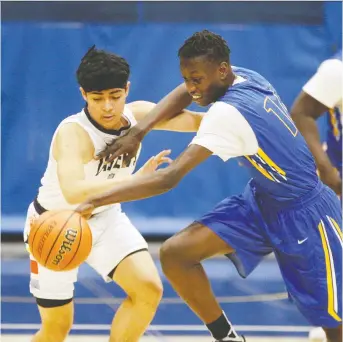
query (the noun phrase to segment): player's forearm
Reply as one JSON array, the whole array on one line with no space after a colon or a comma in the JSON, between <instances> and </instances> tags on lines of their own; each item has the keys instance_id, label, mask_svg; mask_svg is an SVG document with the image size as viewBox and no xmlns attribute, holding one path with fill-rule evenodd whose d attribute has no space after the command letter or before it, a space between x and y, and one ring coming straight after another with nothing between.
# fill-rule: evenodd
<instances>
[{"instance_id":1,"label":"player's forearm","mask_svg":"<svg viewBox=\"0 0 343 342\"><path fill-rule=\"evenodd\" d=\"M106 180L77 180L68 184L62 185L62 191L64 196L66 200L69 204L77 204L81 203L85 201L89 198L103 193L125 181L132 179L133 176L129 176L115 179L110 181Z\"/></svg>"},{"instance_id":2,"label":"player's forearm","mask_svg":"<svg viewBox=\"0 0 343 342\"><path fill-rule=\"evenodd\" d=\"M181 132L197 132L199 128L204 115L204 113L188 111L189 110L184 110L181 114L170 119L159 123L154 126L155 129L168 131Z\"/></svg>"},{"instance_id":3,"label":"player's forearm","mask_svg":"<svg viewBox=\"0 0 343 342\"><path fill-rule=\"evenodd\" d=\"M299 130L305 139L307 143L309 148L313 155L319 172L333 167L331 162L323 148L320 140L320 136L316 121L314 118L307 116L299 116L293 118Z\"/></svg>"},{"instance_id":4,"label":"player's forearm","mask_svg":"<svg viewBox=\"0 0 343 342\"><path fill-rule=\"evenodd\" d=\"M187 107L191 104L192 100L191 96L188 93L184 84L181 84L157 103L150 113L141 120L138 123L134 128L140 131L142 135L146 134L155 126L159 123L170 119L181 113L183 109Z\"/></svg>"},{"instance_id":5,"label":"player's forearm","mask_svg":"<svg viewBox=\"0 0 343 342\"><path fill-rule=\"evenodd\" d=\"M92 203L95 208L98 207L115 203L119 203L137 200L152 197L167 192L177 184L172 182L170 177L165 177L164 171L161 171L145 176L134 175L131 179L127 179L114 186L113 188L99 195L90 197L86 202Z\"/></svg>"}]
</instances>

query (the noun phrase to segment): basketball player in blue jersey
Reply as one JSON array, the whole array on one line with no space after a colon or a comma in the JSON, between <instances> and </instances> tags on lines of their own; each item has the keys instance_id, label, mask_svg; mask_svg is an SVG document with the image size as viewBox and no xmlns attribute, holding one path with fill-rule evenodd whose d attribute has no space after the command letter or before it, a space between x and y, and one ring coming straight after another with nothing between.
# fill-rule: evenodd
<instances>
[{"instance_id":1,"label":"basketball player in blue jersey","mask_svg":"<svg viewBox=\"0 0 343 342\"><path fill-rule=\"evenodd\" d=\"M177 292L206 325L216 341L244 341L244 337L238 335L222 310L213 293L208 279L201 264L203 260L218 254L226 255L235 265L240 275L245 278L251 273L267 254L274 252L288 291L298 308L311 324L323 327L329 342L341 342L342 256L342 241L340 204L336 194L318 179L314 160L305 142L275 90L267 80L252 70L231 66L229 56L230 50L222 37L206 30L192 35L179 50L180 68L185 82L162 100L152 112L115 145L107 149L104 154L112 153L112 158L125 152L130 153L149 130L158 122L172 116L193 101L202 106L212 105L202 120L197 134L186 149L166 168L148 176L144 176L120 184L106 193L92 197L77 209L87 217L96 207L107 204L141 199L161 194L175 187L184 176L212 155L218 156L224 161L233 158L238 158L249 167L252 178L241 195L227 198L189 226L166 241L161 247L160 254L163 271Z\"/></svg>"},{"instance_id":2,"label":"basketball player in blue jersey","mask_svg":"<svg viewBox=\"0 0 343 342\"><path fill-rule=\"evenodd\" d=\"M306 140L309 147L315 159L320 177L324 183L333 189L338 195L342 195L342 94L343 90L342 79L343 74L342 51L340 50L332 57L326 60L321 64L316 73L304 86L302 91L296 100L291 111L291 115L297 126ZM327 114L328 126L326 141L326 151L324 151L321 145L318 129L315 121L321 116Z\"/></svg>"},{"instance_id":3,"label":"basketball player in blue jersey","mask_svg":"<svg viewBox=\"0 0 343 342\"><path fill-rule=\"evenodd\" d=\"M321 180L335 191L340 197L342 193L342 93L343 89L342 80L343 71L342 54L342 49L335 54L335 55L321 63L317 71L309 81L304 86L296 100L291 111L291 115L297 126L306 140L309 147L315 159ZM322 148L318 129L315 121L324 114L327 118L327 133L325 141L325 149ZM324 330L317 328L310 331L310 341L326 341Z\"/></svg>"}]
</instances>

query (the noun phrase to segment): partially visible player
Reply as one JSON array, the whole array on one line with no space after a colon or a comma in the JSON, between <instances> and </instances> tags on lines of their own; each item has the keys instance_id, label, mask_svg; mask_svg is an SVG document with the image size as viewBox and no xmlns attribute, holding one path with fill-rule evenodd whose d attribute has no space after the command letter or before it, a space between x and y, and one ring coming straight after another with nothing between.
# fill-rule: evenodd
<instances>
[{"instance_id":1,"label":"partially visible player","mask_svg":"<svg viewBox=\"0 0 343 342\"><path fill-rule=\"evenodd\" d=\"M342 82L343 74L342 51L340 50L331 58L326 60L321 64L316 73L304 86L301 92L297 98L291 110L291 115L297 126L304 137L315 159L321 180L334 190L338 195L342 195L342 97L343 87ZM315 121L321 116L327 114L328 123L328 127L326 139L326 151L322 149L318 128Z\"/></svg>"},{"instance_id":2,"label":"partially visible player","mask_svg":"<svg viewBox=\"0 0 343 342\"><path fill-rule=\"evenodd\" d=\"M186 104L185 95L202 106L212 105L204 117L196 136L185 150L167 168L130 182L126 182L101 195L97 195L83 203L77 210L87 216L96 207L106 204L134 200L161 194L175 187L185 175L212 155L217 155L224 161L238 157L249 168L252 178L242 195L226 198L213 209L165 242L161 248L160 255L163 270L176 291L203 321L216 341L239 342L245 339L238 335L222 310L213 293L208 279L201 264L203 260L222 253L232 260L241 276L246 278L267 254L274 252L288 291L300 311L311 324L323 327L330 342L341 342L342 286L342 240L340 203L334 192L319 180L312 155L276 91L266 79L252 70L231 66L228 45L222 37L205 30L190 37L179 50L180 68L185 84L179 87L163 100L164 107L160 111L154 110L129 134L118 142L120 153L131 150L132 146L160 120L169 115L168 106L174 110L177 103ZM111 149L114 155L118 146Z\"/></svg>"},{"instance_id":3,"label":"partially visible player","mask_svg":"<svg viewBox=\"0 0 343 342\"><path fill-rule=\"evenodd\" d=\"M315 158L320 177L324 183L331 187L340 197L342 193L342 95L343 89L342 82L343 74L342 49L332 57L321 64L316 73L304 86L301 93L298 96L291 110L291 116L304 137L311 151ZM324 151L322 148L319 134L317 126L315 122L319 117L326 114L328 126ZM325 334L320 328L312 329L309 336L311 341L326 341Z\"/></svg>"},{"instance_id":4,"label":"partially visible player","mask_svg":"<svg viewBox=\"0 0 343 342\"><path fill-rule=\"evenodd\" d=\"M68 117L59 124L52 139L48 163L37 198L29 206L24 235L26 242L30 229L30 222L47 210L73 209L91 195L99 194L126 180L130 180L155 171L162 162L170 162L168 156L171 151L164 151L152 158L136 173L132 176L140 150L140 145L132 157L121 155L110 163L106 158L94 159L95 155L115 139L124 134L148 113L154 107L153 103L142 101L125 104L129 91L129 80L130 69L126 60L114 54L93 48L84 56L77 70L77 78L82 96L86 103L84 108L78 113ZM115 281L128 295L117 311L112 323L110 337L110 342L134 342L139 340L153 318L162 295L162 284L154 263L149 253L146 241L121 210L120 204L99 207L89 220L93 238L93 248L86 262L103 277L106 282ZM78 269L62 272L54 272L40 265L31 257L31 272L30 291L36 299L42 322L41 328L33 338L33 342L63 342L72 326L74 309L73 298ZM182 115L161 123L154 128L176 131L197 131L202 117L185 110Z\"/></svg>"}]
</instances>

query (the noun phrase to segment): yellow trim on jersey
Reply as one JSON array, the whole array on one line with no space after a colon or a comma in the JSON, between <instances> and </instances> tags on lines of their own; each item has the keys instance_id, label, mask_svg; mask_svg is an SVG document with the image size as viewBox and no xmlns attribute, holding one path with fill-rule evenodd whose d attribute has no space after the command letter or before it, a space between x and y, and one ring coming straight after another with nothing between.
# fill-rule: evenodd
<instances>
[{"instance_id":1,"label":"yellow trim on jersey","mask_svg":"<svg viewBox=\"0 0 343 342\"><path fill-rule=\"evenodd\" d=\"M343 242L343 233L341 229L337 223L334 219L328 216L327 217L331 224L332 222L332 226L337 233L338 234L338 238Z\"/></svg>"},{"instance_id":2,"label":"yellow trim on jersey","mask_svg":"<svg viewBox=\"0 0 343 342\"><path fill-rule=\"evenodd\" d=\"M279 166L275 164L261 148L259 148L257 154L272 168L273 168L279 173L284 176L286 175L286 172L282 170Z\"/></svg>"},{"instance_id":3,"label":"yellow trim on jersey","mask_svg":"<svg viewBox=\"0 0 343 342\"><path fill-rule=\"evenodd\" d=\"M257 154L254 155L256 155L266 164L273 170L275 171L285 179L286 172L279 167L275 162L271 160L267 154L260 148L259 147ZM253 166L267 178L272 181L277 181L268 171L264 169L262 165L258 163L254 160L248 156L245 156Z\"/></svg>"},{"instance_id":4,"label":"yellow trim on jersey","mask_svg":"<svg viewBox=\"0 0 343 342\"><path fill-rule=\"evenodd\" d=\"M336 116L335 109L329 109L329 112L330 120L333 130L333 134L335 138L339 138L340 136L340 132L338 128L338 125Z\"/></svg>"},{"instance_id":5,"label":"yellow trim on jersey","mask_svg":"<svg viewBox=\"0 0 343 342\"><path fill-rule=\"evenodd\" d=\"M327 278L328 298L328 313L337 321L342 321L341 319L335 311L335 302L337 302L337 290L333 280L335 278L334 271L334 267L330 247L326 234L324 225L322 220L318 226L320 234L324 251Z\"/></svg>"},{"instance_id":6,"label":"yellow trim on jersey","mask_svg":"<svg viewBox=\"0 0 343 342\"><path fill-rule=\"evenodd\" d=\"M246 157L253 166L267 178L271 180L271 181L275 181L271 175L260 165L255 161L248 156L246 156Z\"/></svg>"}]
</instances>

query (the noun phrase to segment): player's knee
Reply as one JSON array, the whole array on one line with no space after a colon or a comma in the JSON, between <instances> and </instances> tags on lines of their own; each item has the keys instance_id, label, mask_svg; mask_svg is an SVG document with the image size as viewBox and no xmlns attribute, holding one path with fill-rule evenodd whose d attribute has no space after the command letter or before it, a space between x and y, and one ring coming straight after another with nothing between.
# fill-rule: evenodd
<instances>
[{"instance_id":1,"label":"player's knee","mask_svg":"<svg viewBox=\"0 0 343 342\"><path fill-rule=\"evenodd\" d=\"M160 249L160 259L163 270L172 268L177 267L177 265L191 261L189 256L187 255L187 251L184 249L180 247L180 246L173 237L163 243Z\"/></svg>"},{"instance_id":2,"label":"player's knee","mask_svg":"<svg viewBox=\"0 0 343 342\"><path fill-rule=\"evenodd\" d=\"M160 256L160 261L163 269L167 267L169 267L179 258L177 245L173 242L173 238L169 238L171 239L166 240L162 245L159 252Z\"/></svg>"},{"instance_id":3,"label":"player's knee","mask_svg":"<svg viewBox=\"0 0 343 342\"><path fill-rule=\"evenodd\" d=\"M160 279L150 279L150 280L143 282L141 285L143 289L142 294L140 298L141 301L144 297L144 300L148 300L151 304L156 305L158 305L163 295L163 287L162 283Z\"/></svg>"},{"instance_id":4,"label":"player's knee","mask_svg":"<svg viewBox=\"0 0 343 342\"><path fill-rule=\"evenodd\" d=\"M128 294L131 299L132 300L141 304L145 304L151 307L157 307L163 295L163 286L161 281L158 277L153 279L149 279L143 280L136 284L137 290L133 291Z\"/></svg>"}]
</instances>

